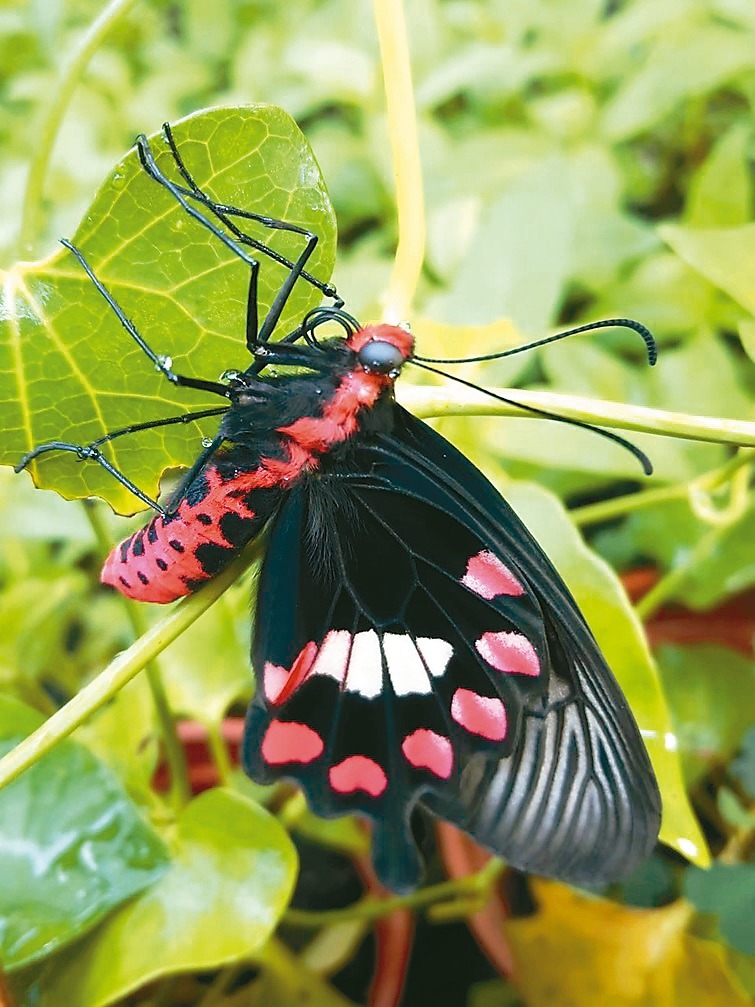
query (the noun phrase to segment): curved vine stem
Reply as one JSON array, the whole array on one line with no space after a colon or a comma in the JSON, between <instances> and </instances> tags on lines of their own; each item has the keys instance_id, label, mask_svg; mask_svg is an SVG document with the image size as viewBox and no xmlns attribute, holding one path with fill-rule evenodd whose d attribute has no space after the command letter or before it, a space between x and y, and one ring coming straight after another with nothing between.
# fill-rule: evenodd
<instances>
[{"instance_id":1,"label":"curved vine stem","mask_svg":"<svg viewBox=\"0 0 755 1007\"><path fill-rule=\"evenodd\" d=\"M45 182L53 150L62 121L73 93L87 64L104 38L119 18L135 5L138 0L110 0L89 28L63 68L36 135L36 141L23 200L19 240L20 258L30 259L33 254L33 244L37 234Z\"/></svg>"},{"instance_id":2,"label":"curved vine stem","mask_svg":"<svg viewBox=\"0 0 755 1007\"><path fill-rule=\"evenodd\" d=\"M407 31L402 0L373 0L374 13L381 55L389 136L396 191L398 242L390 280L383 298L385 320L395 324L407 318L422 269L425 247L425 221L424 198L415 103Z\"/></svg>"},{"instance_id":3,"label":"curved vine stem","mask_svg":"<svg viewBox=\"0 0 755 1007\"><path fill-rule=\"evenodd\" d=\"M317 911L289 908L284 915L284 921L289 926L307 929L314 929L357 920L370 921L380 919L399 909L421 910L435 907L437 917L445 919L460 918L479 910L487 901L504 868L503 862L496 858L491 858L479 871L466 877L446 881L424 887L406 895L395 895L384 898L367 896L355 904L340 909ZM443 912L438 915L439 904L443 904Z\"/></svg>"},{"instance_id":4,"label":"curved vine stem","mask_svg":"<svg viewBox=\"0 0 755 1007\"><path fill-rule=\"evenodd\" d=\"M748 467L755 463L755 450L741 450L724 465L702 474L691 482L683 482L658 488L649 489L581 506L570 510L570 516L578 528L614 519L644 508L674 501L688 500L694 506L694 500L697 490L708 495L743 474L746 480ZM735 507L726 507L725 520L717 520L711 523L728 523L738 517L745 506L735 497ZM737 497L741 494L737 486Z\"/></svg>"},{"instance_id":5,"label":"curved vine stem","mask_svg":"<svg viewBox=\"0 0 755 1007\"><path fill-rule=\"evenodd\" d=\"M694 415L543 391L495 388L491 390L529 406L602 426L745 447L755 447L755 423L744 420ZM530 416L515 405L507 405L485 395L465 388L404 385L399 387L398 398L411 412L424 417L440 417L456 415L495 415Z\"/></svg>"},{"instance_id":6,"label":"curved vine stem","mask_svg":"<svg viewBox=\"0 0 755 1007\"><path fill-rule=\"evenodd\" d=\"M241 557L199 591L176 604L161 622L146 631L134 644L115 658L109 666L34 732L0 760L0 788L11 782L53 748L108 701L205 612L228 588L259 554L260 544L255 542Z\"/></svg>"}]
</instances>

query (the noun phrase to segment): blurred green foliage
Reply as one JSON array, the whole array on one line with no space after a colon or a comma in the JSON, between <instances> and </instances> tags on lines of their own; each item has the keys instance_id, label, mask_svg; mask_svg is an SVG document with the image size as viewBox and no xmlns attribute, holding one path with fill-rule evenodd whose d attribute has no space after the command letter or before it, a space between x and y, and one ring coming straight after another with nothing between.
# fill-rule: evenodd
<instances>
[{"instance_id":1,"label":"blurred green foliage","mask_svg":"<svg viewBox=\"0 0 755 1007\"><path fill-rule=\"evenodd\" d=\"M453 326L443 354L485 353L498 348L491 322L509 318L522 340L597 317L634 315L652 328L662 348L658 367L649 371L633 334L610 330L462 374L487 385L514 384L736 420L755 418L755 224L753 220L755 9L749 0L414 0L407 2L428 218L426 266L414 308L419 332L427 318ZM571 506L591 545L622 572L650 562L660 578L641 614L673 601L690 607L689 630L661 650L659 663L692 803L717 864L704 872L661 850L614 899L646 907L639 918L628 908L549 894L532 920L511 931L523 978L520 989L488 987L484 1003L585 1004L594 988L617 1004L739 1004L755 983L742 952L751 950L753 926L744 898L752 889L753 737L743 698L752 689L753 661L715 628L704 635L710 609L753 589L755 516L746 451L737 469L729 447L642 434L633 439L654 459L655 476L643 483L630 456L586 433L552 423L490 418L442 419L439 427L505 488L508 477L536 480ZM108 1004L151 979L252 960L264 976L250 995L264 1002L264 980L284 1007L301 993L293 975L323 1004L347 1002L318 976L265 940L287 905L295 867L287 834L256 805L276 798L236 779L218 732L224 714L242 708L253 686L247 673L248 583L234 587L159 661L172 710L205 721L226 789L211 791L177 812L150 784L159 755L159 729L147 683L136 679L77 734L77 746L62 746L0 798L31 801L42 774L77 763L82 780L58 781L49 798L50 834L25 829L26 848L46 864L36 905L0 907L0 938L37 911L39 934L54 931L44 960L16 974L19 1003L54 1007ZM103 5L92 0L4 0L0 5L0 254L3 265L53 256L58 236L74 234L96 191L137 135L211 105L271 102L287 110L303 129L323 172L339 223L336 284L358 317L377 316L396 242L393 177L379 58L370 4L363 0L163 0L136 4L112 26L78 79L54 148L44 191L24 218L35 225L21 238L27 171L64 66ZM98 589L102 547L82 505L32 490L28 478L0 475L0 689L10 698L50 715L133 639L134 628L120 600ZM160 835L144 873L164 871L164 843L171 850L171 868L128 904L130 864L92 900L86 918L59 912L76 880L41 856L59 821L54 798L72 818L70 850L84 849L96 805L83 802L88 786L109 795L115 772L123 814L150 818L143 835ZM587 962L560 1001L538 974L544 946ZM616 580L593 604L599 622L614 605L616 646L637 636L626 602L613 603ZM534 524L544 509L557 539L563 512L544 492L517 486L513 492ZM331 846L358 849L353 822L321 828L300 815L302 834ZM594 592L595 561L575 552L561 572ZM0 829L0 887L7 887L18 814ZM675 937L649 969L642 950L646 933L665 932L672 919ZM223 297L225 341L244 292ZM106 537L115 542L126 525L100 507ZM2 737L25 734L36 714L27 710ZM630 990L611 969L616 959L636 981ZM200 1003L201 989L190 986L173 1002ZM231 993L219 987L215 1003L235 1007ZM117 857L121 833L112 836L107 858Z\"/></svg>"}]
</instances>

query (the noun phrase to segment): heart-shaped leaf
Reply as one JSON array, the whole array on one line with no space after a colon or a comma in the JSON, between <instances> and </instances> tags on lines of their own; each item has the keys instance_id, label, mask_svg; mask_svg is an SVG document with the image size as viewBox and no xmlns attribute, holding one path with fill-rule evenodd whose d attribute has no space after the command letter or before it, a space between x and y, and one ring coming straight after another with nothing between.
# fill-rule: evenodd
<instances>
[{"instance_id":1,"label":"heart-shaped leaf","mask_svg":"<svg viewBox=\"0 0 755 1007\"><path fill-rule=\"evenodd\" d=\"M206 392L173 387L134 342L70 251L60 250L44 261L20 264L0 277L0 398L3 403L4 436L0 450L0 462L15 464L32 447L55 440L84 445L108 432L133 424L224 405L225 400ZM249 266L180 206L175 197L146 173L132 149L101 188L72 240L155 353L171 358L175 372L216 382L225 370L246 368L250 362L244 343ZM309 145L291 118L277 107L260 105L203 111L174 124L173 133L180 155L197 185L217 202L291 223L315 233L320 240L306 267L321 282L328 281L335 255L335 219L322 179ZM121 437L106 448L107 458L152 497L167 467L191 464L201 450L203 436L211 436L218 427L215 419L163 427ZM73 454L50 452L31 463L35 483L72 498L95 494L106 499L119 511L129 513L142 507L132 494L96 463L78 464ZM235 217L235 225L291 262L301 254L306 243L303 235ZM321 290L300 278L275 331L279 334L294 328L304 313L321 301ZM260 262L259 315L264 318L289 269L258 252ZM158 165L171 180L186 186L163 135L149 138Z\"/></svg>"},{"instance_id":2,"label":"heart-shaped leaf","mask_svg":"<svg viewBox=\"0 0 755 1007\"><path fill-rule=\"evenodd\" d=\"M212 789L195 798L182 813L178 823L172 866L157 885L114 915L70 955L60 955L36 981L26 997L43 1007L104 1007L151 980L175 973L210 969L226 963L249 959L268 939L288 903L296 875L297 857L288 835L274 817L254 803L228 790Z\"/></svg>"},{"instance_id":3,"label":"heart-shaped leaf","mask_svg":"<svg viewBox=\"0 0 755 1007\"><path fill-rule=\"evenodd\" d=\"M156 881L167 867L167 851L158 837L144 821L111 770L82 746L67 740L0 793L0 961L7 972L46 956L81 936L114 907ZM0 698L0 755L4 753L44 721L37 712L14 699Z\"/></svg>"}]
</instances>

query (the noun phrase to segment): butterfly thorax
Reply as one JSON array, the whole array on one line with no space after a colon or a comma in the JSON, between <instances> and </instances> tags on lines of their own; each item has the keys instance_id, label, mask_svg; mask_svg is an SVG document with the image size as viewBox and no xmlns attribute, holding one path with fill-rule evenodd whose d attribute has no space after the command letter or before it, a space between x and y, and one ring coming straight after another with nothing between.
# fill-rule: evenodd
<instances>
[{"instance_id":1,"label":"butterfly thorax","mask_svg":"<svg viewBox=\"0 0 755 1007\"><path fill-rule=\"evenodd\" d=\"M167 514L159 515L113 550L103 569L102 580L133 598L164 603L189 593L227 566L240 549L255 537L277 509L284 493L306 476L317 471L324 456L338 449L366 428L388 429L390 422L393 386L402 364L413 351L411 335L394 326L373 326L358 330L349 337L306 346L286 347L285 355L291 366L286 372L245 372L231 379L232 403L221 424L215 450L191 471L169 502ZM273 359L284 354L273 346L268 351Z\"/></svg>"}]
</instances>

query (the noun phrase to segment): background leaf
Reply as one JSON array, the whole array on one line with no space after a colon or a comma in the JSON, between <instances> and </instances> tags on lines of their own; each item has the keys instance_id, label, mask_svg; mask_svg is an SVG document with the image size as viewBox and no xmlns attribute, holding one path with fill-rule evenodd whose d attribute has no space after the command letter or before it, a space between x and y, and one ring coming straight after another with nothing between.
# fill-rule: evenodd
<instances>
[{"instance_id":1,"label":"background leaf","mask_svg":"<svg viewBox=\"0 0 755 1007\"><path fill-rule=\"evenodd\" d=\"M683 1007L691 1002L702 1007L744 1007L750 1000L729 968L724 954L715 944L692 937L686 931L691 909L681 901L654 911L631 909L573 891L562 885L540 881L535 886L538 910L531 918L508 922L505 929L512 946L520 976L520 986L528 1007L542 1007L555 1001L563 1007L575 1007L584 1003L587 989L593 1002L621 1007Z\"/></svg>"},{"instance_id":2,"label":"background leaf","mask_svg":"<svg viewBox=\"0 0 755 1007\"><path fill-rule=\"evenodd\" d=\"M685 880L685 894L701 913L715 913L719 919L720 931L731 946L747 954L755 955L755 930L752 925L752 906L755 899L755 867L751 864L727 864L719 863L711 866L707 871L691 870Z\"/></svg>"},{"instance_id":3,"label":"background leaf","mask_svg":"<svg viewBox=\"0 0 755 1007\"><path fill-rule=\"evenodd\" d=\"M154 978L177 972L208 969L253 955L271 934L289 898L296 873L296 854L286 833L271 815L242 796L217 788L195 798L181 814L173 846L173 861L169 870L154 888L114 915L73 954L57 958L32 986L39 1007L104 1007Z\"/></svg>"},{"instance_id":4,"label":"background leaf","mask_svg":"<svg viewBox=\"0 0 755 1007\"><path fill-rule=\"evenodd\" d=\"M67 740L0 793L0 961L8 972L45 957L83 935L115 907L157 881L167 868L168 853L157 835L147 825L110 770L80 745ZM0 697L0 754L4 754L41 723L43 718L30 708L6 697Z\"/></svg>"},{"instance_id":5,"label":"background leaf","mask_svg":"<svg viewBox=\"0 0 755 1007\"><path fill-rule=\"evenodd\" d=\"M692 782L707 770L727 762L736 752L752 719L751 712L742 701L743 696L751 695L755 686L755 661L730 649L712 645L693 646L665 646L659 649L658 656L665 691L669 698L676 735L683 756L686 776Z\"/></svg>"}]
</instances>

